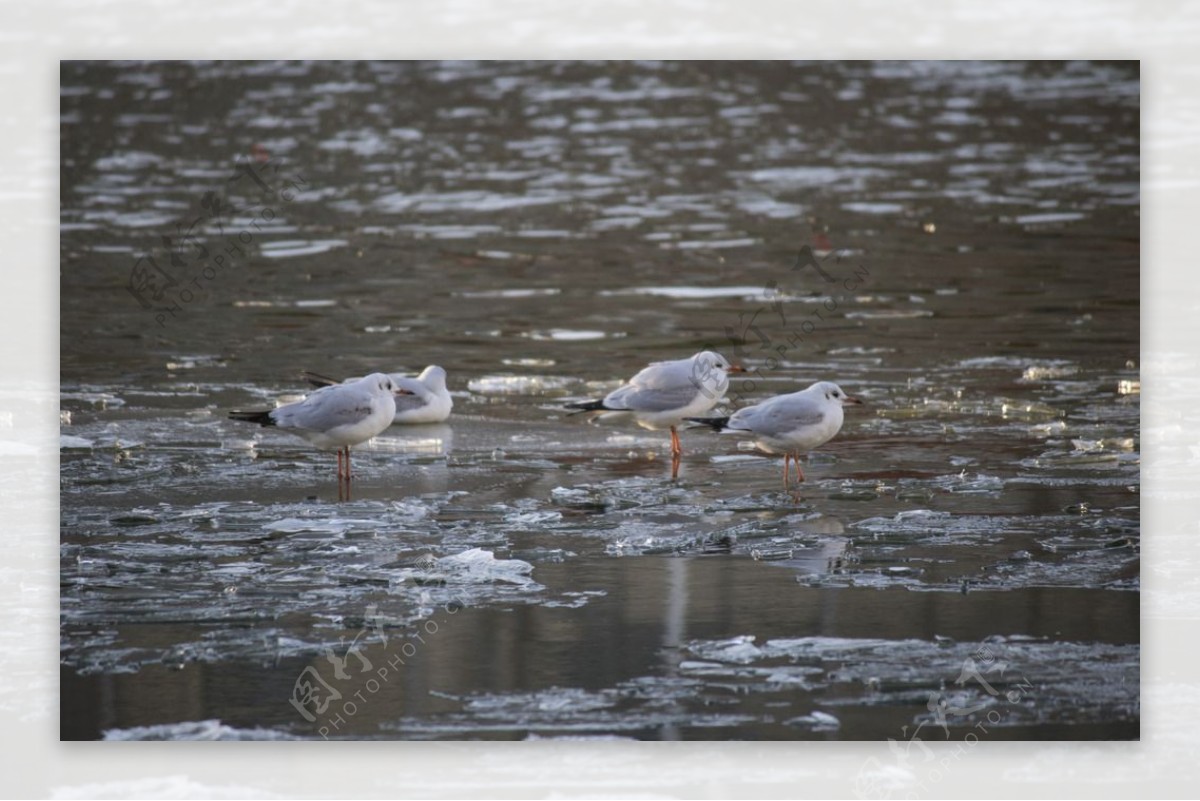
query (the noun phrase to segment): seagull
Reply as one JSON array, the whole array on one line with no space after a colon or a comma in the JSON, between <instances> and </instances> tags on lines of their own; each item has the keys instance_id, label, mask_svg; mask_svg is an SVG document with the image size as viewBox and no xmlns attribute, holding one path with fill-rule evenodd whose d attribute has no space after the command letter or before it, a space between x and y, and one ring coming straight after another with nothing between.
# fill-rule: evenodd
<instances>
[{"instance_id":1,"label":"seagull","mask_svg":"<svg viewBox=\"0 0 1200 801\"><path fill-rule=\"evenodd\" d=\"M794 459L799 483L805 480L799 461L799 455L815 449L832 439L839 431L843 423L843 407L847 405L861 405L862 401L848 395L835 383L822 381L813 384L803 391L774 397L755 405L742 408L730 416L713 418L687 418L692 422L707 426L722 434L750 434L754 436L757 448L768 453L784 455L784 489L789 487L789 461Z\"/></svg>"},{"instance_id":2,"label":"seagull","mask_svg":"<svg viewBox=\"0 0 1200 801\"><path fill-rule=\"evenodd\" d=\"M338 448L338 468L339 490L343 481L348 485L350 481L350 446L361 444L385 430L392 422L396 408L395 393L399 390L390 377L382 373L374 373L356 381L320 388L303 400L266 411L233 411L228 415L232 419L256 423L265 426L275 426L304 438L320 449Z\"/></svg>"},{"instance_id":3,"label":"seagull","mask_svg":"<svg viewBox=\"0 0 1200 801\"><path fill-rule=\"evenodd\" d=\"M422 424L443 422L448 418L453 407L453 401L446 384L447 373L441 366L429 365L415 379L396 373L389 376L398 389L395 399L396 408L393 422L397 424ZM301 375L315 386L323 387L339 384L337 380L318 374L306 371Z\"/></svg>"},{"instance_id":4,"label":"seagull","mask_svg":"<svg viewBox=\"0 0 1200 801\"><path fill-rule=\"evenodd\" d=\"M652 430L670 429L673 465L672 478L677 477L682 450L676 427L690 416L706 413L721 401L728 387L728 373L746 372L743 367L731 364L719 354L711 351L703 351L685 359L653 363L636 374L629 382L610 393L603 399L565 404L566 408L581 412L632 413L640 426Z\"/></svg>"}]
</instances>

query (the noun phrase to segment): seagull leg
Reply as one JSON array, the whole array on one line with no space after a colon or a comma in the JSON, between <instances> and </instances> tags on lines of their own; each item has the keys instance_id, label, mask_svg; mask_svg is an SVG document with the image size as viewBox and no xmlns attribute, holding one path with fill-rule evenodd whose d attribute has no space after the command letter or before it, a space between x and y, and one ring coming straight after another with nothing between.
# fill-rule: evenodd
<instances>
[{"instance_id":1,"label":"seagull leg","mask_svg":"<svg viewBox=\"0 0 1200 801\"><path fill-rule=\"evenodd\" d=\"M344 472L343 451L339 447L336 452L337 456L337 475L338 497L339 502L345 500L344 495Z\"/></svg>"},{"instance_id":2,"label":"seagull leg","mask_svg":"<svg viewBox=\"0 0 1200 801\"><path fill-rule=\"evenodd\" d=\"M798 504L801 500L801 483L805 480L800 465L799 455L795 454L789 454L790 461L795 465L797 476L797 482L794 488L791 492L793 498L793 502ZM787 470L785 465L785 471Z\"/></svg>"},{"instance_id":3,"label":"seagull leg","mask_svg":"<svg viewBox=\"0 0 1200 801\"><path fill-rule=\"evenodd\" d=\"M680 440L675 426L671 426L670 430L671 436L672 470L672 480L677 479L681 463L681 459L682 449Z\"/></svg>"},{"instance_id":4,"label":"seagull leg","mask_svg":"<svg viewBox=\"0 0 1200 801\"><path fill-rule=\"evenodd\" d=\"M350 450L348 446L339 449L339 460L344 466L343 472L339 479L339 501L349 501L351 497L350 489L351 483Z\"/></svg>"},{"instance_id":5,"label":"seagull leg","mask_svg":"<svg viewBox=\"0 0 1200 801\"><path fill-rule=\"evenodd\" d=\"M784 457L783 474L783 483L785 491L789 488L789 468L790 454L785 453Z\"/></svg>"}]
</instances>

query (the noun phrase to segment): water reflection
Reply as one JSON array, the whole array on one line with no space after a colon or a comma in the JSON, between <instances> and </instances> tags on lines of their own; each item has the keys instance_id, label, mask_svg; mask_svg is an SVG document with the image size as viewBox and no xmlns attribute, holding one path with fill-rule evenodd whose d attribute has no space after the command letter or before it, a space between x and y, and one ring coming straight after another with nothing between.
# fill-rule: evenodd
<instances>
[{"instance_id":1,"label":"water reflection","mask_svg":"<svg viewBox=\"0 0 1200 801\"><path fill-rule=\"evenodd\" d=\"M367 450L396 454L419 456L445 457L453 451L454 437L454 426L444 423L404 426L392 426L383 434L371 440L362 447Z\"/></svg>"},{"instance_id":2,"label":"water reflection","mask_svg":"<svg viewBox=\"0 0 1200 801\"><path fill-rule=\"evenodd\" d=\"M1137 662L1137 614L1116 596L1098 590L1035 590L1025 594L956 594L866 590L797 590L787 573L747 559L705 558L648 558L625 563L584 559L539 568L551 593L564 586L607 589L579 608L524 605L507 610L485 607L431 611L432 631L391 631L387 645L376 639L363 649L373 669L363 672L357 659L347 663L348 678L338 681L329 660L320 655L250 664L200 660L179 671L150 666L133 675L63 676L67 693L88 693L100 685L118 699L93 725L131 737L130 729L160 720L162 698L186 696L191 682L200 681L210 699L207 713L240 730L262 726L286 736L354 736L523 738L614 734L655 739L706 739L733 736L794 739L830 737L827 720L795 721L817 709L836 719L841 738L875 737L885 725L899 727L925 710L927 695L957 678L964 655L984 644L1043 690L1040 699L995 728L995 739L1022 738L1042 719L1053 721L1072 708L1079 730L1095 736L1136 736L1136 688L1123 678ZM297 674L309 666L350 699L361 689L355 714L346 714L339 702L308 723L287 704ZM390 674L371 693L366 682L397 656ZM1069 645L1070 665L1052 655L1058 639ZM228 691L247 682L256 687L253 700ZM474 657L480 647L506 657L489 663ZM589 618L606 619L610 625L596 627Z\"/></svg>"}]
</instances>

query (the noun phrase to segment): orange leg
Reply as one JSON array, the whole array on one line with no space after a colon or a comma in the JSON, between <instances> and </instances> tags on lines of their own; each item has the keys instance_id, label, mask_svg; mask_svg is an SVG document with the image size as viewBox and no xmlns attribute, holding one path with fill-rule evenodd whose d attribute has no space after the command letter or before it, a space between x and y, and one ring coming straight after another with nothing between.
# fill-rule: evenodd
<instances>
[{"instance_id":1,"label":"orange leg","mask_svg":"<svg viewBox=\"0 0 1200 801\"><path fill-rule=\"evenodd\" d=\"M794 463L797 477L797 484L805 482L805 478L800 465L799 456L785 453L783 473L784 485L786 491L790 486L790 476L789 463Z\"/></svg>"},{"instance_id":2,"label":"orange leg","mask_svg":"<svg viewBox=\"0 0 1200 801\"><path fill-rule=\"evenodd\" d=\"M671 439L672 469L672 480L676 479L678 476L681 460L682 449L680 440L675 426L670 427Z\"/></svg>"},{"instance_id":3,"label":"orange leg","mask_svg":"<svg viewBox=\"0 0 1200 801\"><path fill-rule=\"evenodd\" d=\"M338 481L339 501L350 501L350 482L351 480L350 455L348 447L338 448Z\"/></svg>"}]
</instances>

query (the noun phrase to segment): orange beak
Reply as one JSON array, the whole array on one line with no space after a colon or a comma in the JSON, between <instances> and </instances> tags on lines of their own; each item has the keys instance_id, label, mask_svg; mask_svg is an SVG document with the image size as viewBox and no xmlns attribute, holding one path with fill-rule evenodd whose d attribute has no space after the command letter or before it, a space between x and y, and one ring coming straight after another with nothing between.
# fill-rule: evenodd
<instances>
[{"instance_id":1,"label":"orange beak","mask_svg":"<svg viewBox=\"0 0 1200 801\"><path fill-rule=\"evenodd\" d=\"M744 373L748 372L744 367L738 364L736 364L731 366L727 369L727 373Z\"/></svg>"}]
</instances>

